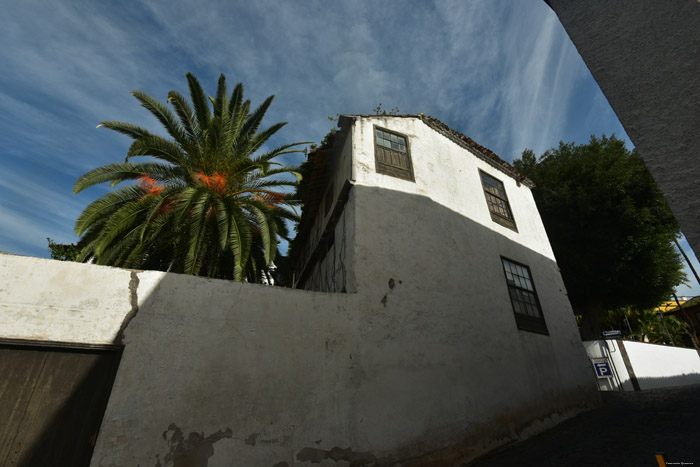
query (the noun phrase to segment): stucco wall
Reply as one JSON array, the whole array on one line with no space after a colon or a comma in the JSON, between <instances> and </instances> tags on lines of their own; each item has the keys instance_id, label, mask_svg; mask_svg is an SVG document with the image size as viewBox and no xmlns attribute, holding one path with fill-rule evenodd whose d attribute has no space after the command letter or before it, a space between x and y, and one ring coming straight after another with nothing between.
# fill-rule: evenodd
<instances>
[{"instance_id":1,"label":"stucco wall","mask_svg":"<svg viewBox=\"0 0 700 467\"><path fill-rule=\"evenodd\" d=\"M637 342L624 341L625 347L641 389L650 389L700 383L700 357L697 350Z\"/></svg>"},{"instance_id":2,"label":"stucco wall","mask_svg":"<svg viewBox=\"0 0 700 467\"><path fill-rule=\"evenodd\" d=\"M308 465L328 457L322 465L347 465L342 459L362 465L372 462L405 462L432 452L436 461L469 459L503 443L535 433L597 403L594 380L572 381L570 354L552 355L553 341L545 336L511 336L515 341L494 343L504 335L482 309L463 309L460 303L446 308L439 298L427 308L424 300L413 305L409 300L420 294L413 281L384 282L388 300L376 295L318 293L151 272L139 273L140 284L153 292L138 297L139 311L125 331L125 351L93 459L93 466L172 465L175 453L210 448L207 466L242 465ZM465 319L465 312L480 314L485 323L476 327L477 319ZM333 451L339 463L329 460Z\"/></svg>"},{"instance_id":3,"label":"stucco wall","mask_svg":"<svg viewBox=\"0 0 700 467\"><path fill-rule=\"evenodd\" d=\"M132 291L136 285L133 281L135 273L123 269L4 254L0 254L0 338L20 339L89 344L112 344L117 340L118 334L132 309Z\"/></svg>"},{"instance_id":4,"label":"stucco wall","mask_svg":"<svg viewBox=\"0 0 700 467\"><path fill-rule=\"evenodd\" d=\"M553 354L559 340L500 328L510 313L496 313L494 306L471 306L464 301L446 302L453 289L432 299L420 282L392 271L365 294L326 294L154 272L135 271L3 255L3 284L8 286L0 296L2 323L9 323L17 303L33 303L32 312L43 320L33 328L48 334L53 327L65 330L53 339L110 343L124 323L124 351L93 459L93 466L173 466L177 455L178 465L220 466L241 465L339 465L376 463L448 462L470 459L504 443L523 438L598 403L592 380L574 382L569 374L576 366L569 353ZM49 339L25 324L0 327L0 337ZM79 333L79 327L101 326L113 321L112 329L96 339ZM69 296L46 299L47 295L70 292ZM99 299L97 306L80 303ZM95 311L89 318L83 315L88 308ZM553 335L558 325L548 322Z\"/></svg>"},{"instance_id":5,"label":"stucco wall","mask_svg":"<svg viewBox=\"0 0 700 467\"><path fill-rule=\"evenodd\" d=\"M693 0L660 1L656 0L626 0L611 2L596 0L546 0L559 18L623 125L669 203L691 246L697 252L700 248L700 169L697 159L700 154L700 68L698 58L700 51L700 2Z\"/></svg>"},{"instance_id":6,"label":"stucco wall","mask_svg":"<svg viewBox=\"0 0 700 467\"><path fill-rule=\"evenodd\" d=\"M641 342L609 340L584 341L585 350L590 358L608 358L612 363L612 368L615 373L616 377L609 381L602 380L601 390L616 390L633 391L634 389L628 369L623 357L623 350L619 347L623 346L640 390L696 384L700 384L700 356L696 350Z\"/></svg>"},{"instance_id":7,"label":"stucco wall","mask_svg":"<svg viewBox=\"0 0 700 467\"><path fill-rule=\"evenodd\" d=\"M457 213L504 237L554 260L554 256L530 189L522 184L518 185L515 180L430 128L417 118L397 118L377 116L359 119L354 128L353 141L356 168L355 173L356 183L365 186L380 187L399 192L427 197L436 203ZM409 139L415 182L408 181L375 172L374 129L375 125L406 135ZM494 222L491 218L484 194L479 173L480 169L503 182L517 227L517 232ZM366 206L357 206L358 212Z\"/></svg>"},{"instance_id":8,"label":"stucco wall","mask_svg":"<svg viewBox=\"0 0 700 467\"><path fill-rule=\"evenodd\" d=\"M392 337L422 326L430 331L418 341L441 349L430 354L451 356L460 363L452 368L454 381L459 381L458 371L475 371L480 377L452 385L465 393L498 394L493 406L480 401L465 402L467 412L485 417L487 413L518 413L518 407L542 413L555 407L565 407L579 395L595 389L565 288L530 190L429 128L417 118L363 118L356 124L354 141L356 164L356 259L363 272L357 275L358 289L383 305L371 319L384 324ZM548 337L517 329L501 260L501 255L530 266L549 333ZM373 129L375 124L408 136L416 183L377 173L375 169ZM517 226L516 232L491 220L478 170L482 169L504 183ZM442 365L421 354L421 359L428 359L427 367Z\"/></svg>"}]
</instances>

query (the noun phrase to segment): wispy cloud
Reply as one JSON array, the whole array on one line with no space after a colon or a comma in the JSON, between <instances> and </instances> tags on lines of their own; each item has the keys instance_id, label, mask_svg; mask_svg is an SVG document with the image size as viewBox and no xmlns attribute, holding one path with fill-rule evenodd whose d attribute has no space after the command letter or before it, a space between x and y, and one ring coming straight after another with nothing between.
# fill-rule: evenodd
<instances>
[{"instance_id":1,"label":"wispy cloud","mask_svg":"<svg viewBox=\"0 0 700 467\"><path fill-rule=\"evenodd\" d=\"M95 126L102 120L124 120L158 130L159 125L128 93L138 88L163 101L171 88L187 94L184 74L192 70L211 94L219 74L224 72L231 84L243 81L247 96L256 104L272 93L277 96L265 122L289 121L267 147L290 141L320 140L333 124L326 117L338 113L369 113L380 101L385 108L399 107L403 113L430 113L510 160L528 146L540 152L559 141L621 128L554 15L542 0L507 1L503 0L358 2L282 2L270 0L251 2L211 1L204 7L191 0L115 3L80 0L45 2L26 0L5 5L0 27L0 69L0 165L4 178L0 185L0 249L45 255L45 236L72 241L72 226L78 211L106 189L97 187L75 197L69 192L76 177L97 166L123 159L130 139Z\"/></svg>"}]
</instances>

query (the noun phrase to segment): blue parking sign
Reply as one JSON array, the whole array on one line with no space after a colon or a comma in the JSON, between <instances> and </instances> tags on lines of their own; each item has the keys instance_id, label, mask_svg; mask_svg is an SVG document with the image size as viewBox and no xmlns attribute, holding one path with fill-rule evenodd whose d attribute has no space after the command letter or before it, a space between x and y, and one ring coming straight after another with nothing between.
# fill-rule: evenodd
<instances>
[{"instance_id":1,"label":"blue parking sign","mask_svg":"<svg viewBox=\"0 0 700 467\"><path fill-rule=\"evenodd\" d=\"M607 359L593 359L592 363L596 372L596 376L600 379L605 378L612 378L613 374Z\"/></svg>"}]
</instances>

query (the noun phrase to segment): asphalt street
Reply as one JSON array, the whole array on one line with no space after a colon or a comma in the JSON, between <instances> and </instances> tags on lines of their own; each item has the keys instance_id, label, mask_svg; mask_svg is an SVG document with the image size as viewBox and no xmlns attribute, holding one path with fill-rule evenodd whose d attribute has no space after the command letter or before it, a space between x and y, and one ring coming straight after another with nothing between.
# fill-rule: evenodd
<instances>
[{"instance_id":1,"label":"asphalt street","mask_svg":"<svg viewBox=\"0 0 700 467\"><path fill-rule=\"evenodd\" d=\"M660 467L656 454L662 452L665 465L691 465L700 466L700 385L678 387L634 392L602 392L603 404L600 408L581 414L529 439L500 449L464 466L473 467L504 467L508 466L569 467Z\"/></svg>"}]
</instances>

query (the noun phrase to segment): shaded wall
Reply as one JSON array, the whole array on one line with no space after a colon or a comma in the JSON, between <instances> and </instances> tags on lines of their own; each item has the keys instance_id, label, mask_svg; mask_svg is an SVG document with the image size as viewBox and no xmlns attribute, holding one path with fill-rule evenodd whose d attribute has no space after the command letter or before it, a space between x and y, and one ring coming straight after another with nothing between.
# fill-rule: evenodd
<instances>
[{"instance_id":1,"label":"shaded wall","mask_svg":"<svg viewBox=\"0 0 700 467\"><path fill-rule=\"evenodd\" d=\"M125 331L125 352L93 460L94 466L173 464L176 457L189 461L180 465L325 465L416 464L447 465L471 459L495 447L534 434L598 403L598 397L554 261L422 196L357 185L352 190L358 225L357 250L361 255L357 294L328 294L150 272L139 273L140 284L153 292L139 299L139 312ZM517 330L502 272L498 250L530 264L541 295L550 336ZM413 230L402 232L401 247L367 256L370 241L380 249L388 244L377 237L395 224L395 217L373 218L374 210L391 206L404 217ZM427 261L425 255L437 254L460 237L466 249L455 249L451 258ZM201 455L203 464L193 463Z\"/></svg>"},{"instance_id":2,"label":"shaded wall","mask_svg":"<svg viewBox=\"0 0 700 467\"><path fill-rule=\"evenodd\" d=\"M596 0L546 0L555 12L614 110L670 205L691 247L700 252L700 172L700 165L696 161L700 155L700 64L700 3L696 0L659 1L655 0L627 0L611 2Z\"/></svg>"},{"instance_id":3,"label":"shaded wall","mask_svg":"<svg viewBox=\"0 0 700 467\"><path fill-rule=\"evenodd\" d=\"M262 286L158 272L123 271L97 266L13 257L7 274L24 285L24 300L41 305L34 311L52 326L52 305L39 300L43 290L68 289L90 300L98 295L124 297L120 327L125 348L92 460L92 466L157 466L164 467L324 465L452 465L467 461L498 446L530 436L599 403L599 396L592 378L560 276L539 220L528 192L504 177L521 234L491 224L482 190L469 184L450 183L459 196L444 188L433 198L399 185L394 190L356 183L347 206L354 218L356 236L353 242L357 293L331 294ZM540 297L549 336L517 329L502 268L500 254L529 265ZM68 328L80 313L60 315ZM110 280L109 271L117 271L130 281ZM443 158L461 157L444 146ZM81 274L60 275L67 268L76 268ZM416 165L416 180L427 174ZM530 240L520 238L523 232L534 233ZM35 277L35 268L46 270Z\"/></svg>"}]
</instances>

